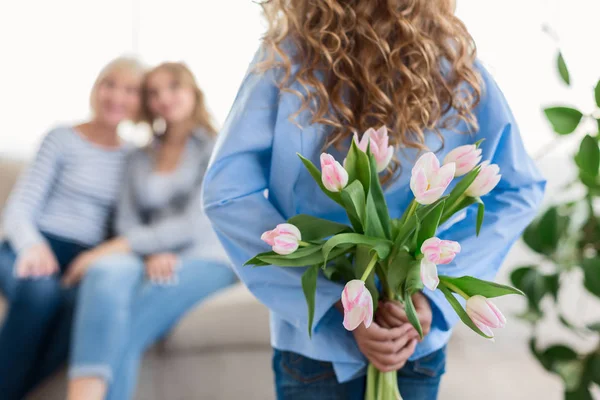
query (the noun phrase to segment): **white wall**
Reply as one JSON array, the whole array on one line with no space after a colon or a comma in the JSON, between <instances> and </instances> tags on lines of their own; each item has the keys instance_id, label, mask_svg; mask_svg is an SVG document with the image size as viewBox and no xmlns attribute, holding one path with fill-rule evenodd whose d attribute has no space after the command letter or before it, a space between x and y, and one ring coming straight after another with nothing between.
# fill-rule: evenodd
<instances>
[{"instance_id":1,"label":"white wall","mask_svg":"<svg viewBox=\"0 0 600 400\"><path fill-rule=\"evenodd\" d=\"M207 96L208 103L218 122L223 122L264 27L260 17L260 7L250 0L209 1L163 0L32 0L0 2L0 113L3 122L0 137L0 154L12 156L29 156L43 133L54 124L78 122L88 116L88 91L98 71L108 60L121 54L135 54L150 65L166 60L187 62L194 71ZM457 12L472 32L478 44L480 56L498 80L514 110L528 148L535 153L553 138L540 111L543 105L562 99L577 104L591 104L590 89L600 74L600 57L594 57L595 51L591 40L595 33L596 17L600 12L600 2L588 0L458 0ZM567 60L574 76L575 89L568 91L560 83L554 70L555 44L541 31L544 23L551 23L560 34Z\"/></svg>"}]
</instances>

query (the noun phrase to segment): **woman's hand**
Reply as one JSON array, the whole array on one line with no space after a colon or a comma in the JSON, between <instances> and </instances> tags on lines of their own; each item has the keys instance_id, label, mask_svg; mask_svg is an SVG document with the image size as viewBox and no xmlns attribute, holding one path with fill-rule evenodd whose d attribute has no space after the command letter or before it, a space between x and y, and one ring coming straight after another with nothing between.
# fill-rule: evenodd
<instances>
[{"instance_id":1,"label":"woman's hand","mask_svg":"<svg viewBox=\"0 0 600 400\"><path fill-rule=\"evenodd\" d=\"M409 324L409 320L403 307L398 302L392 301L380 302L375 317L375 321L381 326L388 328L394 328ZM420 291L412 296L413 302L422 327L424 336L428 334L431 328L432 320L432 313L431 306L427 298Z\"/></svg>"},{"instance_id":2,"label":"woman's hand","mask_svg":"<svg viewBox=\"0 0 600 400\"><path fill-rule=\"evenodd\" d=\"M79 282L83 277L88 268L100 259L111 254L126 252L130 250L129 244L125 238L118 237L108 241L90 250L81 253L71 262L62 280L63 285L68 287L73 286Z\"/></svg>"},{"instance_id":3,"label":"woman's hand","mask_svg":"<svg viewBox=\"0 0 600 400\"><path fill-rule=\"evenodd\" d=\"M406 363L409 357L414 353L417 342L418 334L414 328L409 324L405 324L400 327L389 329L382 327L374 321L368 329L362 323L358 328L353 331L354 336L361 351L374 366L380 371L385 372L396 371L402 368Z\"/></svg>"},{"instance_id":4,"label":"woman's hand","mask_svg":"<svg viewBox=\"0 0 600 400\"><path fill-rule=\"evenodd\" d=\"M46 243L40 243L32 246L23 251L17 258L15 268L15 273L18 278L41 277L49 276L58 272L59 270L59 265L54 254L50 248Z\"/></svg>"},{"instance_id":5,"label":"woman's hand","mask_svg":"<svg viewBox=\"0 0 600 400\"><path fill-rule=\"evenodd\" d=\"M146 272L149 279L153 282L159 284L170 284L175 283L175 274L174 274L178 261L178 257L172 253L159 253L148 257L145 262L146 266Z\"/></svg>"}]
</instances>

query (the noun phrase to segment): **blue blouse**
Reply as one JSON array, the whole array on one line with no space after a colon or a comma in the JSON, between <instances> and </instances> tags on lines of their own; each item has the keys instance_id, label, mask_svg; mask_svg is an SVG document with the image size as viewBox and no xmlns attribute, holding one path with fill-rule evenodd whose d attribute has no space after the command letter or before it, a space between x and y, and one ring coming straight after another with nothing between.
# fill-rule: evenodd
<instances>
[{"instance_id":1,"label":"blue blouse","mask_svg":"<svg viewBox=\"0 0 600 400\"><path fill-rule=\"evenodd\" d=\"M261 59L259 52L248 70L220 136L204 183L203 202L206 212L231 259L238 275L254 295L271 310L271 345L277 349L292 351L314 359L332 362L339 381L344 382L366 373L366 359L359 350L351 332L342 327L342 316L332 305L339 300L343 286L319 276L312 339L307 334L308 314L300 282L305 268L257 267L243 266L244 262L260 252L270 249L260 238L261 234L297 214L303 213L348 224L344 210L322 193L296 155L300 153L318 165L323 144L330 131L330 127L310 123L310 113L304 112L293 121L289 119L299 108L302 102L295 94L279 91L277 84L280 71L273 69L263 73L257 72L254 67ZM472 135L443 130L443 146L438 136L432 133L426 134L426 145L441 159L453 148L482 139L483 158L499 165L503 177L497 187L485 197L486 214L479 237L475 236L476 209L472 208L441 226L437 237L459 241L463 250L450 265L439 265L439 273L452 276L469 275L489 280L494 278L509 249L535 215L543 196L545 181L524 148L515 120L502 93L490 75L481 65L476 64L485 82L481 100L474 112L479 123L479 131ZM432 292L424 289L434 311L431 332L419 343L411 360L423 357L443 347L447 342L458 317L440 291ZM409 183L411 166L419 155L414 150L404 149L397 154L403 166L401 175L384 191L392 218L398 218L412 199ZM344 155L331 148L330 153L341 161ZM291 89L304 90L295 82Z\"/></svg>"}]
</instances>

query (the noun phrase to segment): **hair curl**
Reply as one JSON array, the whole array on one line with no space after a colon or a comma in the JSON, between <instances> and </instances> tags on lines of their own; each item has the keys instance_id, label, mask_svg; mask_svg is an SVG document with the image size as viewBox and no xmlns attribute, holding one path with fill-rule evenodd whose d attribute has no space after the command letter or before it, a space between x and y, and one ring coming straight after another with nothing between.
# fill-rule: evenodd
<instances>
[{"instance_id":1,"label":"hair curl","mask_svg":"<svg viewBox=\"0 0 600 400\"><path fill-rule=\"evenodd\" d=\"M282 68L284 75L279 83L282 90L294 93L302 98L302 105L293 118L308 108L312 114L312 122L333 126L333 132L323 147L342 145L356 131L363 132L370 127L388 126L391 144L400 147L425 149L425 132L431 130L441 137L440 129L455 129L460 121L465 121L468 130L478 129L477 121L472 111L479 101L481 92L481 78L474 65L476 50L474 42L463 23L454 15L453 0L269 0L261 3L269 28L263 39L267 55L259 69ZM387 174L388 179L400 165L396 159ZM290 89L293 81L300 83L304 93ZM283 50L287 41L291 41L294 52ZM292 63L298 67L298 72L291 76Z\"/></svg>"}]
</instances>

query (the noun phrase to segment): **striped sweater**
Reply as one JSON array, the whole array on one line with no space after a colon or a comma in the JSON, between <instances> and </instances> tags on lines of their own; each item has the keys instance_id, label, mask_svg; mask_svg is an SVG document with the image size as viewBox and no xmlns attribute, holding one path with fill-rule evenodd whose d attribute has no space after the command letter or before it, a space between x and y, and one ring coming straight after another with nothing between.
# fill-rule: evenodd
<instances>
[{"instance_id":1,"label":"striped sweater","mask_svg":"<svg viewBox=\"0 0 600 400\"><path fill-rule=\"evenodd\" d=\"M35 158L20 178L9 198L3 218L3 232L17 253L44 240L42 232L83 244L93 246L104 240L108 234L109 219L117 200L125 165L125 160L131 146L124 145L116 149L104 148L89 141L71 127L59 127L49 132L44 139Z\"/></svg>"}]
</instances>

